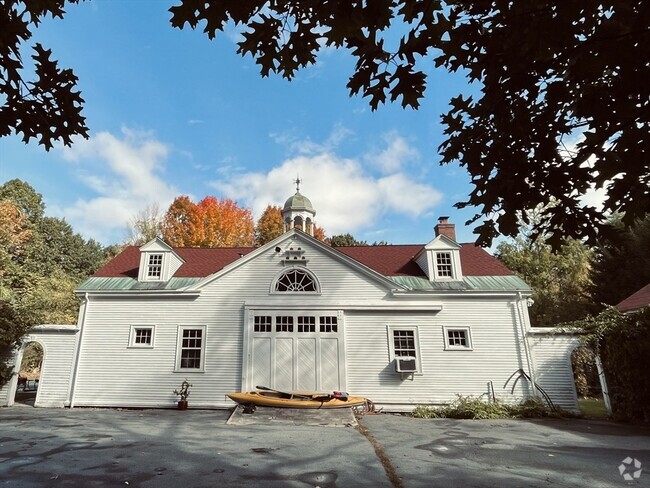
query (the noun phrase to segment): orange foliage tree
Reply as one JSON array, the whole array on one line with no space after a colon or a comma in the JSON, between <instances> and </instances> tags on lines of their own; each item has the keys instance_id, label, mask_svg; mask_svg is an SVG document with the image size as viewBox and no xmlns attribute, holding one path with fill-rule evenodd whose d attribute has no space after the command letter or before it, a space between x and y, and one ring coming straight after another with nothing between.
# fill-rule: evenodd
<instances>
[{"instance_id":1,"label":"orange foliage tree","mask_svg":"<svg viewBox=\"0 0 650 488\"><path fill-rule=\"evenodd\" d=\"M257 246L261 246L272 240L282 234L283 224L280 206L268 205L261 215L257 222L255 230L255 242Z\"/></svg>"},{"instance_id":2,"label":"orange foliage tree","mask_svg":"<svg viewBox=\"0 0 650 488\"><path fill-rule=\"evenodd\" d=\"M11 259L19 256L24 252L26 244L32 236L29 219L16 205L8 200L0 200L0 277L3 276Z\"/></svg>"},{"instance_id":3,"label":"orange foliage tree","mask_svg":"<svg viewBox=\"0 0 650 488\"><path fill-rule=\"evenodd\" d=\"M233 201L229 199L219 199L213 196L207 196L196 205L186 196L181 196L174 200L166 213L163 228L163 238L170 245L180 247L229 247L252 246L254 242L254 230L252 214L249 209L241 208Z\"/></svg>"}]
</instances>

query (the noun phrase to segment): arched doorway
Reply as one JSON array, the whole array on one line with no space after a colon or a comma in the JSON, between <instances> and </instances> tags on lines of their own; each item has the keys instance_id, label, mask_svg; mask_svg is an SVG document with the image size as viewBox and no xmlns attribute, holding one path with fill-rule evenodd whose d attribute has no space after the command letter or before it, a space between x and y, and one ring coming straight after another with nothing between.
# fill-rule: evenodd
<instances>
[{"instance_id":1,"label":"arched doorway","mask_svg":"<svg viewBox=\"0 0 650 488\"><path fill-rule=\"evenodd\" d=\"M595 354L592 349L586 346L579 346L572 351L571 356L571 363L580 412L587 417L593 417L600 418L609 416L607 410L605 403Z\"/></svg>"},{"instance_id":2,"label":"arched doorway","mask_svg":"<svg viewBox=\"0 0 650 488\"><path fill-rule=\"evenodd\" d=\"M31 341L24 344L22 348L22 357L17 357L20 361L20 366L17 370L18 374L18 379L15 392L14 403L23 405L34 406L38 392L42 367L45 353L43 345L36 341Z\"/></svg>"}]
</instances>

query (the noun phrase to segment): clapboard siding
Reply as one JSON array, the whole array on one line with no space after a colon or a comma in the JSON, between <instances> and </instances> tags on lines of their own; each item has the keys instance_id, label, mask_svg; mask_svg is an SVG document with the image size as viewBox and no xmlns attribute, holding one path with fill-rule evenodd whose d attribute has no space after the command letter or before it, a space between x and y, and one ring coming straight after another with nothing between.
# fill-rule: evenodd
<instances>
[{"instance_id":1,"label":"clapboard siding","mask_svg":"<svg viewBox=\"0 0 650 488\"><path fill-rule=\"evenodd\" d=\"M35 327L23 338L21 350L15 352L9 363L18 370L25 346L31 342L38 342L43 348L44 356L40 374L38 391L35 401L35 407L62 407L67 405L71 377L73 369L74 357L74 348L78 330L73 326L44 325ZM0 405L7 405L12 404L16 389L17 378L14 378L0 390Z\"/></svg>"},{"instance_id":2,"label":"clapboard siding","mask_svg":"<svg viewBox=\"0 0 650 488\"><path fill-rule=\"evenodd\" d=\"M241 326L242 316L241 305L225 302L203 307L207 300L113 299L99 299L90 302L88 307L74 401L75 405L173 406L177 398L172 392L186 378L193 384L190 399L194 405L219 405L225 403L224 394L238 388L241 371ZM175 372L176 352L179 326L206 326L204 372ZM154 348L128 348L131 325L155 325Z\"/></svg>"},{"instance_id":3,"label":"clapboard siding","mask_svg":"<svg viewBox=\"0 0 650 488\"><path fill-rule=\"evenodd\" d=\"M123 406L173 406L177 398L172 392L186 377L193 385L189 399L192 405L211 406L225 406L233 404L224 397L229 392L240 390L242 383L244 304L266 303L297 307L304 303L305 295L269 294L272 281L286 268L272 249L204 286L199 297L194 299L166 298L91 298L87 308L73 405L84 406L118 405ZM308 297L311 303L331 304L343 300L382 300L388 291L373 280L301 242L292 244L304 248L310 271L316 275L321 285L321 294ZM174 372L179 325L206 325L206 347L204 372ZM154 347L150 349L128 347L131 325L155 325Z\"/></svg>"},{"instance_id":4,"label":"clapboard siding","mask_svg":"<svg viewBox=\"0 0 650 488\"><path fill-rule=\"evenodd\" d=\"M571 362L571 352L580 345L579 337L569 334L560 334L538 330L533 330L530 334L530 341L534 359L537 380L539 384L549 395L555 404L563 408L577 412L579 410Z\"/></svg>"},{"instance_id":5,"label":"clapboard siding","mask_svg":"<svg viewBox=\"0 0 650 488\"><path fill-rule=\"evenodd\" d=\"M492 380L497 397L509 401L529 394L529 387L520 380L513 395L502 386L510 376L520 368L526 369L526 362L520 347L521 336L519 332L514 302L501 299L459 299L449 298L444 303L443 310L437 313L409 313L379 314L354 312L346 313L345 330L347 365L347 385L350 392L367 396L378 404L438 404L451 402L457 394L480 396L488 393L487 383ZM390 361L387 331L387 326L418 326L422 367L422 373L402 380ZM470 326L473 350L444 350L443 326Z\"/></svg>"}]
</instances>

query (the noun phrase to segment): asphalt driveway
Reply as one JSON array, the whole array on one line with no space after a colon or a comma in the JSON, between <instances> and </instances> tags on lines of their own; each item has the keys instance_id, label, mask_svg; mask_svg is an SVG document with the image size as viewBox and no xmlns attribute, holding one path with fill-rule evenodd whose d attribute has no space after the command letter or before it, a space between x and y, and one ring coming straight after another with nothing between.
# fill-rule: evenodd
<instances>
[{"instance_id":1,"label":"asphalt driveway","mask_svg":"<svg viewBox=\"0 0 650 488\"><path fill-rule=\"evenodd\" d=\"M343 487L366 486L379 487L404 486L409 487L572 486L591 487L650 486L650 473L643 472L643 467L650 466L650 430L599 421L570 420L526 421L479 421L423 420L391 415L364 416L359 429L344 421L337 426L301 425L295 416L283 423L281 416L268 423L225 424L231 412L214 410L187 410L38 409L18 406L0 409L0 487L140 486L145 487ZM628 456L644 464L639 477L627 482L617 468ZM375 448L384 453L400 479L390 482ZM633 461L622 474L634 475Z\"/></svg>"}]
</instances>

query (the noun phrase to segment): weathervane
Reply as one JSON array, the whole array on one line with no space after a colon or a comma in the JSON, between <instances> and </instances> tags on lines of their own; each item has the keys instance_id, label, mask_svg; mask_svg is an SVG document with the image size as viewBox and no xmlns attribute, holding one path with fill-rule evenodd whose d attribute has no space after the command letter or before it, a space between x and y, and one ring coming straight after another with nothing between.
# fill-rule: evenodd
<instances>
[{"instance_id":1,"label":"weathervane","mask_svg":"<svg viewBox=\"0 0 650 488\"><path fill-rule=\"evenodd\" d=\"M294 180L293 181L296 185L296 191L299 192L299 186L302 181L299 177L299 175L296 176L298 177Z\"/></svg>"}]
</instances>

